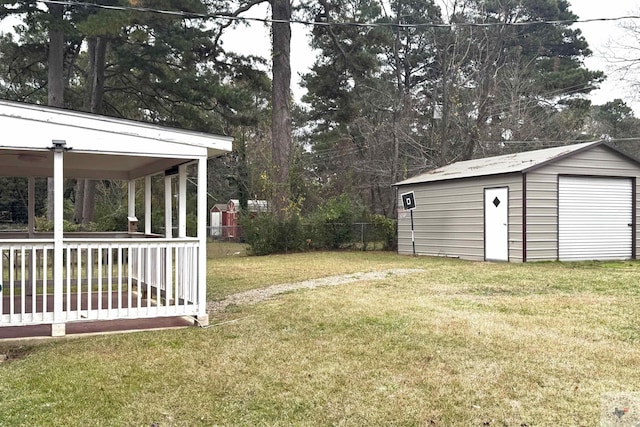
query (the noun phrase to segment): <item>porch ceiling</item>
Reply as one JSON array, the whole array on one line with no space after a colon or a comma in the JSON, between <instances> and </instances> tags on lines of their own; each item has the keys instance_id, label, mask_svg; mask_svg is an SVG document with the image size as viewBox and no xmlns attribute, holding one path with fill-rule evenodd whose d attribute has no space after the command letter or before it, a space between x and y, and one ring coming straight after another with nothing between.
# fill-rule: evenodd
<instances>
[{"instance_id":1,"label":"porch ceiling","mask_svg":"<svg viewBox=\"0 0 640 427\"><path fill-rule=\"evenodd\" d=\"M64 178L110 179L117 180L126 180L138 178L148 175L162 172L174 166L190 161L184 158L170 158L109 154L74 153L72 150L65 153L64 162ZM25 177L31 176L42 177L53 177L53 153L48 150L44 151L28 150L4 149L0 148L0 176Z\"/></svg>"},{"instance_id":2,"label":"porch ceiling","mask_svg":"<svg viewBox=\"0 0 640 427\"><path fill-rule=\"evenodd\" d=\"M164 127L138 122L34 105L24 104L0 100L0 176L53 176L53 141L65 141L67 150L64 156L64 176L70 178L117 179L133 179L162 172L171 167L198 159L219 156L231 150L232 138Z\"/></svg>"}]
</instances>

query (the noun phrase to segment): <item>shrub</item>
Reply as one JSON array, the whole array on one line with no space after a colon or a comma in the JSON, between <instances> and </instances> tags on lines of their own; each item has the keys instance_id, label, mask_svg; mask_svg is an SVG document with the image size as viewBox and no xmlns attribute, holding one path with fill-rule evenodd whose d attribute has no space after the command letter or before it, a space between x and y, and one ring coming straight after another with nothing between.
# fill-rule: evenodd
<instances>
[{"instance_id":1,"label":"shrub","mask_svg":"<svg viewBox=\"0 0 640 427\"><path fill-rule=\"evenodd\" d=\"M365 209L356 201L354 201L345 195L340 195L330 199L315 212L311 217L312 241L315 247L333 249L338 249L352 242L353 229L352 224L365 218Z\"/></svg>"},{"instance_id":2,"label":"shrub","mask_svg":"<svg viewBox=\"0 0 640 427\"><path fill-rule=\"evenodd\" d=\"M305 242L303 238L302 228L298 214L287 215L284 219L280 220L273 213L262 213L257 215L241 215L240 220L240 224L243 228L246 241L250 248L249 253L256 255L264 255L276 253L286 253L292 251L298 251L304 248Z\"/></svg>"},{"instance_id":3,"label":"shrub","mask_svg":"<svg viewBox=\"0 0 640 427\"><path fill-rule=\"evenodd\" d=\"M196 214L191 212L187 214L186 219L186 230L187 236L197 236L197 228L198 218Z\"/></svg>"},{"instance_id":4,"label":"shrub","mask_svg":"<svg viewBox=\"0 0 640 427\"><path fill-rule=\"evenodd\" d=\"M115 210L107 214L100 217L97 221L97 229L101 231L124 231L128 230L128 218L126 208L120 206Z\"/></svg>"},{"instance_id":5,"label":"shrub","mask_svg":"<svg viewBox=\"0 0 640 427\"><path fill-rule=\"evenodd\" d=\"M383 242L383 250L397 250L397 224L395 220L382 215L372 215L370 220L374 227L374 240Z\"/></svg>"},{"instance_id":6,"label":"shrub","mask_svg":"<svg viewBox=\"0 0 640 427\"><path fill-rule=\"evenodd\" d=\"M83 224L76 224L72 222L65 219L63 222L63 232L77 232L82 231L89 232L93 232L98 230L95 223ZM48 220L43 216L41 217L35 217L35 230L38 232L54 232L54 225L53 221Z\"/></svg>"},{"instance_id":7,"label":"shrub","mask_svg":"<svg viewBox=\"0 0 640 427\"><path fill-rule=\"evenodd\" d=\"M294 207L289 209L284 219L278 219L273 213L249 214L241 214L240 221L246 242L249 246L249 253L256 255L263 255L311 249L339 249L359 247L366 251L368 243L381 244L386 251L396 248L396 223L393 219L378 215L370 216L362 205L343 194L330 199L304 220L304 226L298 209ZM373 227L365 225L354 227L357 222L371 223Z\"/></svg>"}]
</instances>

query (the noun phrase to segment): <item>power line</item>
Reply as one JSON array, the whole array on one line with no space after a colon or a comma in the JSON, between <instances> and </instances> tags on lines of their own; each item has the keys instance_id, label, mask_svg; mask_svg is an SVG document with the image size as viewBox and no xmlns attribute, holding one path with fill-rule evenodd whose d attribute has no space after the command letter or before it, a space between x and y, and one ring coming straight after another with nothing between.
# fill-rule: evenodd
<instances>
[{"instance_id":1,"label":"power line","mask_svg":"<svg viewBox=\"0 0 640 427\"><path fill-rule=\"evenodd\" d=\"M371 28L376 27L390 27L403 29L422 28L488 27L518 27L538 25L570 25L582 23L605 22L640 19L640 15L631 15L618 17L565 20L549 20L514 22L493 22L475 23L471 22L451 23L439 23L435 22L411 24L397 23L335 22L312 21L295 19L285 20L278 20L262 18L235 16L229 13L203 13L167 10L144 7L105 5L80 1L58 0L42 0L41 3L109 10L151 13L177 17L183 19L207 19L265 23L271 24L278 23L300 24L310 26L346 26Z\"/></svg>"}]
</instances>

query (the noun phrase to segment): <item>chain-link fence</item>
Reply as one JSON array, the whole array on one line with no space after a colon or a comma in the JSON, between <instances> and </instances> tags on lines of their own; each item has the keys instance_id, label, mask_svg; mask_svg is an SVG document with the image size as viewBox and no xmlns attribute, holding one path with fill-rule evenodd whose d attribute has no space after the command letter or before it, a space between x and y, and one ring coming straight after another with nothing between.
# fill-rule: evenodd
<instances>
[{"instance_id":1,"label":"chain-link fence","mask_svg":"<svg viewBox=\"0 0 640 427\"><path fill-rule=\"evenodd\" d=\"M375 250L395 250L397 246L397 235L395 226L390 230L388 225L365 222L358 222L349 224L341 223L301 223L302 233L296 233L297 240L301 238L302 242L291 241L284 246L292 248L301 246L307 249L318 249L337 250L341 249L370 251ZM217 226L208 228L208 237L210 242L225 243L246 243L245 233L241 226Z\"/></svg>"}]
</instances>

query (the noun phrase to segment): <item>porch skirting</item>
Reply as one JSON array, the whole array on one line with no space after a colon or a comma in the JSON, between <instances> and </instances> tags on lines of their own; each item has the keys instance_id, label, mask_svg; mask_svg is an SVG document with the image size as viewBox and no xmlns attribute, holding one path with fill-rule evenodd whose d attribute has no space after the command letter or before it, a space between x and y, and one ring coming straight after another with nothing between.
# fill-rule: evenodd
<instances>
[{"instance_id":1,"label":"porch skirting","mask_svg":"<svg viewBox=\"0 0 640 427\"><path fill-rule=\"evenodd\" d=\"M176 316L173 317L110 320L88 321L72 322L65 324L65 336L76 335L85 335L111 333L120 333L142 331L146 330L171 329L190 327L196 324L193 318L184 316ZM40 339L52 336L52 325L46 324L36 325L5 327L0 328L0 341L20 341L34 339Z\"/></svg>"}]
</instances>

